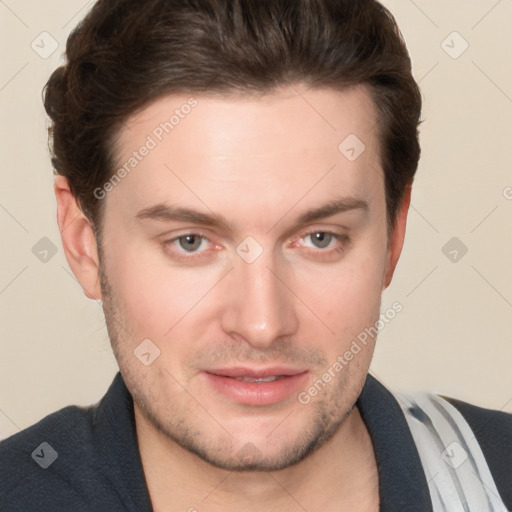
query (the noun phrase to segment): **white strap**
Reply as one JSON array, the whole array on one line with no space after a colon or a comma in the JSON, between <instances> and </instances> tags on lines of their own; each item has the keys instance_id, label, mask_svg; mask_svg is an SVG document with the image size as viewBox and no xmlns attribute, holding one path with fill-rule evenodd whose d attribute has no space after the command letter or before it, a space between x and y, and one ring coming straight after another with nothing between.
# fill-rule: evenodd
<instances>
[{"instance_id":1,"label":"white strap","mask_svg":"<svg viewBox=\"0 0 512 512\"><path fill-rule=\"evenodd\" d=\"M447 401L436 395L425 393L410 395L394 393L395 398L401 406L419 453L429 487L434 512L507 512L491 474L484 456L472 430L458 410Z\"/></svg>"}]
</instances>

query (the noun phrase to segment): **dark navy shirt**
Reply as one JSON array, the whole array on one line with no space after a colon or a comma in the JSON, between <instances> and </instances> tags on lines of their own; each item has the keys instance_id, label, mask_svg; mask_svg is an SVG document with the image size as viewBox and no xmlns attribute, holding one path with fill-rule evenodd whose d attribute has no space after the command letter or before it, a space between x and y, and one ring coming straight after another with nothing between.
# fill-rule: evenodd
<instances>
[{"instance_id":1,"label":"dark navy shirt","mask_svg":"<svg viewBox=\"0 0 512 512\"><path fill-rule=\"evenodd\" d=\"M134 418L133 401L119 372L105 395L97 405L88 407L70 406L52 414L30 427L0 443L0 512L33 512L37 511L66 512L115 512L119 511L150 512L151 506L138 450ZM357 404L373 442L379 472L380 512L432 512L432 507L427 484L417 450L400 407L393 395L369 374ZM508 509L512 511L512 415L480 408L454 400L449 399L470 424L482 449L501 496Z\"/></svg>"}]
</instances>

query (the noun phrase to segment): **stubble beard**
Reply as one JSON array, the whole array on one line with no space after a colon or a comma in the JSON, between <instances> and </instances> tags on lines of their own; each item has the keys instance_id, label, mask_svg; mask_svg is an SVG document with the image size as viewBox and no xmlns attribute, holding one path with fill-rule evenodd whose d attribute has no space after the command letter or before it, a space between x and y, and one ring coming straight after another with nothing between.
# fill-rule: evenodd
<instances>
[{"instance_id":1,"label":"stubble beard","mask_svg":"<svg viewBox=\"0 0 512 512\"><path fill-rule=\"evenodd\" d=\"M308 457L335 436L352 412L355 406L357 398L348 405L342 405L340 399L344 379L340 379L339 392L326 399L318 399L307 405L296 404L298 408L311 407L313 411L308 427L296 438L285 443L276 441L280 448L279 453L267 455L257 447L250 450L250 460L244 455L249 444L232 438L226 431L223 443L217 439L209 440L207 433L190 422L187 416L164 418L153 400L149 399L146 390L140 385L142 380L137 377L137 370L133 371L134 362L128 359L134 355L122 349L124 344L131 345L121 331L129 333L129 326L124 320L115 291L107 277L104 265L100 265L99 275L102 294L103 307L107 329L113 351L125 383L132 397L135 406L140 411L151 428L182 448L195 455L205 462L217 468L230 471L243 472L253 471L258 472L278 471L296 465ZM365 375L358 387L362 388ZM210 432L216 425L205 429ZM215 421L207 415L208 420ZM278 427L285 428L285 424Z\"/></svg>"}]
</instances>

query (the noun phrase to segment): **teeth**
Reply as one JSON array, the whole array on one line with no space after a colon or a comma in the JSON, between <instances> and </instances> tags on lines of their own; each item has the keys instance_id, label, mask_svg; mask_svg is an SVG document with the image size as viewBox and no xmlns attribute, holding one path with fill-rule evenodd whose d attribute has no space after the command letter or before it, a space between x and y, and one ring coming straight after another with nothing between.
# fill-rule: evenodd
<instances>
[{"instance_id":1,"label":"teeth","mask_svg":"<svg viewBox=\"0 0 512 512\"><path fill-rule=\"evenodd\" d=\"M237 377L234 379L241 381L253 383L256 382L258 383L263 382L269 382L274 381L282 377L278 376L269 376L267 377L262 378L244 377Z\"/></svg>"}]
</instances>

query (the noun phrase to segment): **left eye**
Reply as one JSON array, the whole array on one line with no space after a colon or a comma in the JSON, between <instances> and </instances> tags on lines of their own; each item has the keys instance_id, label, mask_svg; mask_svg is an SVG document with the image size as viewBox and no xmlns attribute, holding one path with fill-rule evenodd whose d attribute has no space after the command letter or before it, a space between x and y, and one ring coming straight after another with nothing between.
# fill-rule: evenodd
<instances>
[{"instance_id":1,"label":"left eye","mask_svg":"<svg viewBox=\"0 0 512 512\"><path fill-rule=\"evenodd\" d=\"M204 240L207 240L203 236L196 234L188 234L179 237L174 240L178 242L179 246L187 252L195 252L201 245Z\"/></svg>"},{"instance_id":2,"label":"left eye","mask_svg":"<svg viewBox=\"0 0 512 512\"><path fill-rule=\"evenodd\" d=\"M336 236L334 234L326 232L316 232L307 234L304 238L310 238L315 247L316 248L323 249L327 248Z\"/></svg>"},{"instance_id":3,"label":"left eye","mask_svg":"<svg viewBox=\"0 0 512 512\"><path fill-rule=\"evenodd\" d=\"M343 242L346 238L345 236L330 232L319 231L317 232L312 232L308 233L301 237L301 240L305 240L310 239L312 244L308 246L315 249L327 249L334 246L337 243Z\"/></svg>"}]
</instances>

